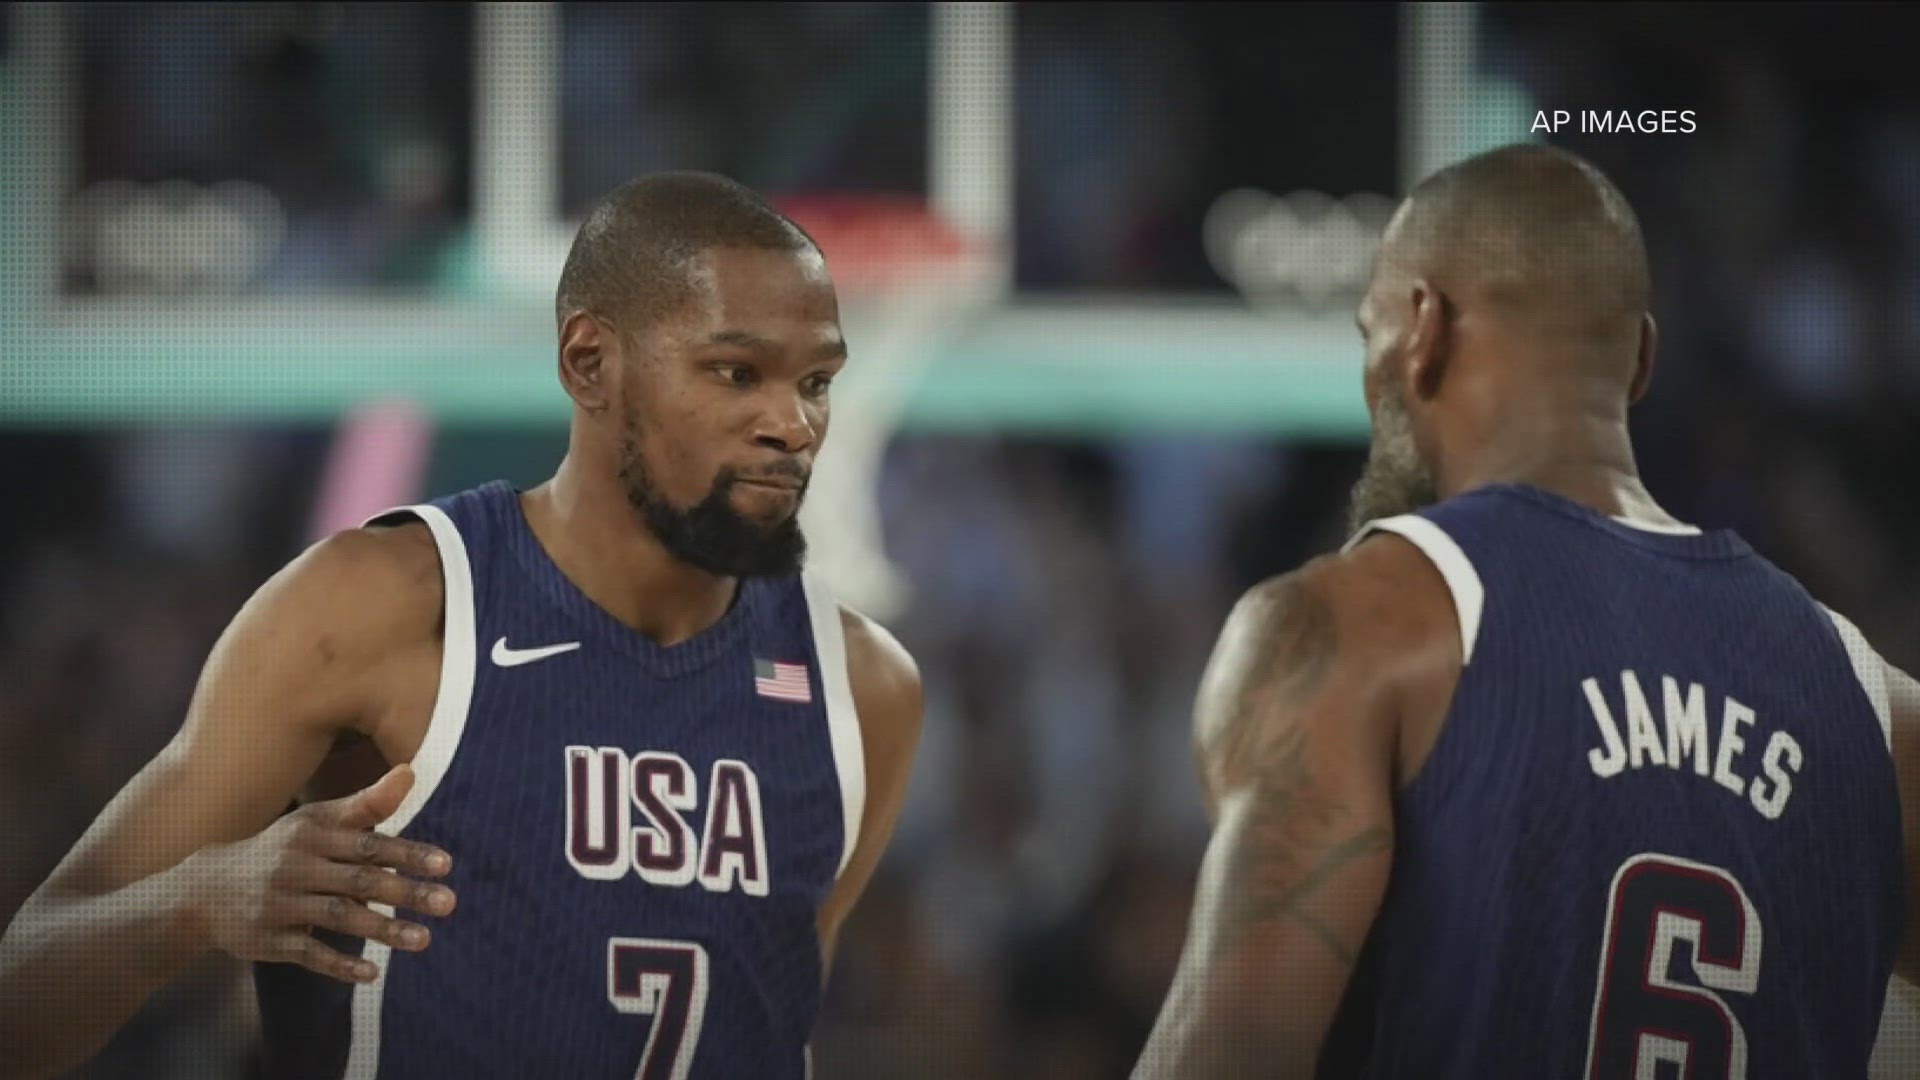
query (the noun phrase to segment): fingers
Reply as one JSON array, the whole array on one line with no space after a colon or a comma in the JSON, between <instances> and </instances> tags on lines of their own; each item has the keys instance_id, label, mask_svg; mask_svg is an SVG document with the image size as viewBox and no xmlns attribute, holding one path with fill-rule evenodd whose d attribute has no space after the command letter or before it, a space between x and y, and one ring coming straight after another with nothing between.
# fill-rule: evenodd
<instances>
[{"instance_id":1,"label":"fingers","mask_svg":"<svg viewBox=\"0 0 1920 1080\"><path fill-rule=\"evenodd\" d=\"M372 785L346 797L317 804L312 808L315 814L331 824L347 829L369 829L390 817L398 808L412 786L414 777L410 766L403 763L392 768Z\"/></svg>"},{"instance_id":2,"label":"fingers","mask_svg":"<svg viewBox=\"0 0 1920 1080\"><path fill-rule=\"evenodd\" d=\"M387 836L370 831L317 825L300 837L300 849L340 862L372 864L419 876L440 877L451 869L451 860L447 853L431 845Z\"/></svg>"},{"instance_id":3,"label":"fingers","mask_svg":"<svg viewBox=\"0 0 1920 1080\"><path fill-rule=\"evenodd\" d=\"M394 948L409 951L421 951L430 942L430 934L426 927L381 915L363 904L339 895L328 896L310 895L298 899L290 906L289 915L301 924L331 930L351 936L384 942Z\"/></svg>"},{"instance_id":4,"label":"fingers","mask_svg":"<svg viewBox=\"0 0 1920 1080\"><path fill-rule=\"evenodd\" d=\"M271 959L298 964L319 974L349 983L372 982L378 975L378 969L370 962L344 955L326 946L305 932L290 929L274 937Z\"/></svg>"},{"instance_id":5,"label":"fingers","mask_svg":"<svg viewBox=\"0 0 1920 1080\"><path fill-rule=\"evenodd\" d=\"M299 856L286 862L278 879L278 887L285 892L334 895L416 911L440 917L453 912L457 899L452 890L441 884L415 881L370 864L341 863L313 856Z\"/></svg>"}]
</instances>

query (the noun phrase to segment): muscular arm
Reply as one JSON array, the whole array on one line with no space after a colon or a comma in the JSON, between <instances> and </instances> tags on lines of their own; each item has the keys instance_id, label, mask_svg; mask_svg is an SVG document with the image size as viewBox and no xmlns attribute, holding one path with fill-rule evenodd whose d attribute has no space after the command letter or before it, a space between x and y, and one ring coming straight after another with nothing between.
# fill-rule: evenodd
<instances>
[{"instance_id":1,"label":"muscular arm","mask_svg":"<svg viewBox=\"0 0 1920 1080\"><path fill-rule=\"evenodd\" d=\"M1905 934L1896 958L1895 973L1909 982L1920 982L1920 682L1883 661L1888 680L1888 701L1891 725L1892 750L1896 769L1902 813L1903 842L1908 885L1908 911Z\"/></svg>"},{"instance_id":2,"label":"muscular arm","mask_svg":"<svg viewBox=\"0 0 1920 1080\"><path fill-rule=\"evenodd\" d=\"M857 613L843 611L850 684L861 727L867 789L860 830L853 854L817 918L824 961L830 965L840 929L870 879L890 839L904 797L921 726L922 702L920 676L912 659L887 631Z\"/></svg>"},{"instance_id":3,"label":"muscular arm","mask_svg":"<svg viewBox=\"0 0 1920 1080\"><path fill-rule=\"evenodd\" d=\"M1407 667L1449 654L1429 640L1435 620L1410 618L1406 609L1435 595L1434 582L1419 577L1409 589L1393 586L1398 577L1433 574L1408 551L1387 551L1370 541L1364 557L1329 558L1254 588L1237 606L1224 629L1199 691L1195 715L1197 748L1215 830L1201 869L1185 952L1135 1078L1311 1077L1317 1055L1384 894L1393 850L1392 803L1400 711L1406 703Z\"/></svg>"},{"instance_id":4,"label":"muscular arm","mask_svg":"<svg viewBox=\"0 0 1920 1080\"><path fill-rule=\"evenodd\" d=\"M437 610L437 592L421 597L418 539L356 531L322 543L273 577L240 611L209 655L180 733L112 801L59 866L18 912L0 943L0 1076L39 1075L76 1063L94 1050L154 992L210 946L206 923L194 906L194 853L245 839L277 818L326 754L336 735L373 715L374 676L399 637L420 632L421 613Z\"/></svg>"}]
</instances>

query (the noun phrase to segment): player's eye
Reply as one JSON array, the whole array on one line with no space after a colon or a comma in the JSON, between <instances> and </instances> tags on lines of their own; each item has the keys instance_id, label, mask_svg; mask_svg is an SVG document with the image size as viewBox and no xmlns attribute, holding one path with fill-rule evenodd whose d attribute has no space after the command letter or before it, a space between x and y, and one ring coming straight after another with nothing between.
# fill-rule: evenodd
<instances>
[{"instance_id":1,"label":"player's eye","mask_svg":"<svg viewBox=\"0 0 1920 1080\"><path fill-rule=\"evenodd\" d=\"M810 397L820 397L826 394L832 381L830 376L816 375L803 380L802 385L803 393Z\"/></svg>"},{"instance_id":2,"label":"player's eye","mask_svg":"<svg viewBox=\"0 0 1920 1080\"><path fill-rule=\"evenodd\" d=\"M724 382L737 387L750 386L755 380L755 372L750 366L742 364L714 364L709 367Z\"/></svg>"}]
</instances>

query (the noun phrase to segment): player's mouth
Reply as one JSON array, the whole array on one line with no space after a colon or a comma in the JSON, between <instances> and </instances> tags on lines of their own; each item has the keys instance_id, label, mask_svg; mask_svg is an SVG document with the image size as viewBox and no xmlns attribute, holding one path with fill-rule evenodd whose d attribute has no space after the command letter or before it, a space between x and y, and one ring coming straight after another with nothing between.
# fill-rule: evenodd
<instances>
[{"instance_id":1,"label":"player's mouth","mask_svg":"<svg viewBox=\"0 0 1920 1080\"><path fill-rule=\"evenodd\" d=\"M792 494L798 494L805 486L805 480L801 478L782 476L773 476L760 478L736 477L735 483Z\"/></svg>"}]
</instances>

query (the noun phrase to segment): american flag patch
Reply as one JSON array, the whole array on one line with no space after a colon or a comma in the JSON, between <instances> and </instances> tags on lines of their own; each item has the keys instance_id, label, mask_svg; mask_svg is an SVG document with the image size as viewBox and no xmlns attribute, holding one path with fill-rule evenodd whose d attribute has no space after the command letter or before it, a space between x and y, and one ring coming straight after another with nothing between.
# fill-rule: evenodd
<instances>
[{"instance_id":1,"label":"american flag patch","mask_svg":"<svg viewBox=\"0 0 1920 1080\"><path fill-rule=\"evenodd\" d=\"M760 696L795 702L808 702L812 700L808 670L805 664L787 663L756 658L754 662L755 689Z\"/></svg>"}]
</instances>

